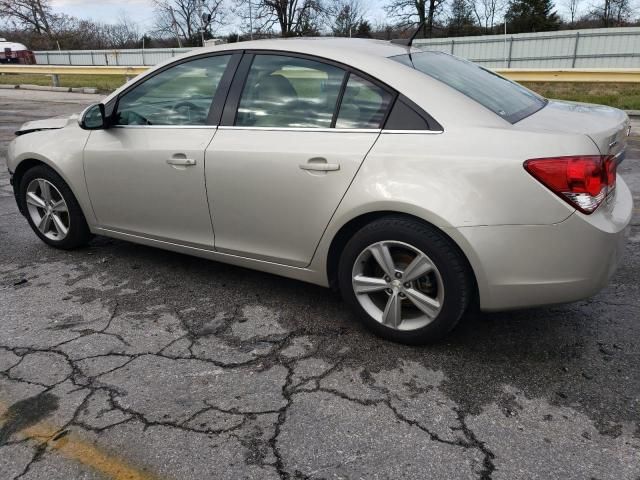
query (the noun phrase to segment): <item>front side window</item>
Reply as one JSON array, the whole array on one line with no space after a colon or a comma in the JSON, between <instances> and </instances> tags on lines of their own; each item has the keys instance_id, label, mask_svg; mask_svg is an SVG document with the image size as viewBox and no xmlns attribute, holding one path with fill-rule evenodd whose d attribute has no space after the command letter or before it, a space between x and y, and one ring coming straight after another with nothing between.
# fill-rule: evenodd
<instances>
[{"instance_id":1,"label":"front side window","mask_svg":"<svg viewBox=\"0 0 640 480\"><path fill-rule=\"evenodd\" d=\"M351 74L347 83L341 104L335 127L345 129L375 129L380 128L385 117L387 110L392 99L390 94L383 89L372 83L353 74Z\"/></svg>"},{"instance_id":2,"label":"front side window","mask_svg":"<svg viewBox=\"0 0 640 480\"><path fill-rule=\"evenodd\" d=\"M533 92L516 83L502 77L471 62L440 52L420 52L409 55L392 56L391 59L412 67L419 71L436 79L455 89L479 103L511 123L515 123L543 108L546 104L546 100Z\"/></svg>"},{"instance_id":3,"label":"front side window","mask_svg":"<svg viewBox=\"0 0 640 480\"><path fill-rule=\"evenodd\" d=\"M245 127L314 128L330 128L345 73L343 69L315 61L301 58L276 55L257 55L252 63L239 104L235 125Z\"/></svg>"},{"instance_id":4,"label":"front side window","mask_svg":"<svg viewBox=\"0 0 640 480\"><path fill-rule=\"evenodd\" d=\"M206 125L210 107L217 89L231 56L227 55L220 55L190 61L178 64L150 78L126 93L119 99L116 116L116 125L159 125L174 126L179 125L188 126Z\"/></svg>"}]
</instances>

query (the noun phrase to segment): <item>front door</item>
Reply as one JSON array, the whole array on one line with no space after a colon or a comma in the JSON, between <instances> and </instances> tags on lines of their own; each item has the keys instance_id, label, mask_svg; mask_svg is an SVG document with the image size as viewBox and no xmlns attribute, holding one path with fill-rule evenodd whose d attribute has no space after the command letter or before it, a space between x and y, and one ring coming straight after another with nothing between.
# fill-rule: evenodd
<instances>
[{"instance_id":1,"label":"front door","mask_svg":"<svg viewBox=\"0 0 640 480\"><path fill-rule=\"evenodd\" d=\"M233 124L221 127L206 152L206 174L208 194L216 236L215 247L217 251L295 266L305 266L310 263L319 240L364 159L379 135L381 126L392 96L379 86L333 65L307 58L270 54L257 54L253 60L241 95Z\"/></svg>"},{"instance_id":2,"label":"front door","mask_svg":"<svg viewBox=\"0 0 640 480\"><path fill-rule=\"evenodd\" d=\"M206 193L204 152L215 135L216 125L209 125L209 114L214 97L231 56L219 55L179 63L143 81L126 92L119 98L114 115L116 125L110 129L92 131L84 151L85 173L90 199L101 228L200 247L214 247L213 233Z\"/></svg>"}]
</instances>

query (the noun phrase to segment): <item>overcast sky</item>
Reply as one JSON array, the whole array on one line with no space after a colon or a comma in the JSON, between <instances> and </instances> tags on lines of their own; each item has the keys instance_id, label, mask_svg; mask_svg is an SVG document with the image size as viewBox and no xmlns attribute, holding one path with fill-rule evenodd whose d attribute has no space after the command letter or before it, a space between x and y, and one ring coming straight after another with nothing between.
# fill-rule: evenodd
<instances>
[{"instance_id":1,"label":"overcast sky","mask_svg":"<svg viewBox=\"0 0 640 480\"><path fill-rule=\"evenodd\" d=\"M124 15L139 24L140 30L144 32L153 28L153 7L152 0L52 0L52 5L57 12L64 13L81 18L91 19L107 23L115 23L119 17ZM364 0L362 4L367 5L367 17L374 22L384 20L384 13L380 7L384 0ZM229 26L218 32L224 34L236 29L236 24L232 22Z\"/></svg>"},{"instance_id":2,"label":"overcast sky","mask_svg":"<svg viewBox=\"0 0 640 480\"><path fill-rule=\"evenodd\" d=\"M153 23L153 12L151 0L51 0L55 11L86 19L98 20L107 23L115 23L119 16L126 15L126 17L140 24L141 29L145 30L151 27Z\"/></svg>"}]
</instances>

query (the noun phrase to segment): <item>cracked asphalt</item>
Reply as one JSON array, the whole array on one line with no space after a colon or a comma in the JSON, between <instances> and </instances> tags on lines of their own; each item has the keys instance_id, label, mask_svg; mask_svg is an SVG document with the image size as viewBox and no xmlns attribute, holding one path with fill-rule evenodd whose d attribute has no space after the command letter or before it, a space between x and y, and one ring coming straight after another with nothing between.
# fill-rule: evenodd
<instances>
[{"instance_id":1,"label":"cracked asphalt","mask_svg":"<svg viewBox=\"0 0 640 480\"><path fill-rule=\"evenodd\" d=\"M265 274L97 236L87 248L69 252L53 250L38 240L16 208L3 157L14 130L24 121L76 112L99 96L0 90L0 479L179 479L268 478L640 479L640 209L640 138L634 138L621 172L634 193L636 204L626 257L608 288L589 300L562 306L497 314L470 314L443 344L419 348L390 344L370 335L359 326L336 295L321 288Z\"/></svg>"}]
</instances>

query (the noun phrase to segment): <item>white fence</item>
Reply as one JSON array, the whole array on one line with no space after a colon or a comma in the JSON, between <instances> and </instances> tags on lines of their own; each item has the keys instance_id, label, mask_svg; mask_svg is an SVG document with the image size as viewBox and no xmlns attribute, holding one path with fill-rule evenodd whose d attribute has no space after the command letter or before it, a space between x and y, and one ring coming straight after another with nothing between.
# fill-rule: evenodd
<instances>
[{"instance_id":1,"label":"white fence","mask_svg":"<svg viewBox=\"0 0 640 480\"><path fill-rule=\"evenodd\" d=\"M415 44L423 48L451 53L491 68L640 68L640 27L622 27L617 28L546 32L531 34L498 35L420 40L416 40Z\"/></svg>"},{"instance_id":2,"label":"white fence","mask_svg":"<svg viewBox=\"0 0 640 480\"><path fill-rule=\"evenodd\" d=\"M172 49L138 49L116 50L80 50L58 51L40 51L34 52L36 57L36 63L40 65L47 65L110 66L152 66L176 56L191 50L190 48L176 48Z\"/></svg>"},{"instance_id":3,"label":"white fence","mask_svg":"<svg viewBox=\"0 0 640 480\"><path fill-rule=\"evenodd\" d=\"M444 51L473 61L491 68L640 68L640 27L623 27L617 28L546 32L527 34L499 35L416 40L415 44L430 50ZM190 50L189 48L167 49L43 51L35 52L37 63L43 65L95 65L128 66L153 65Z\"/></svg>"}]
</instances>

